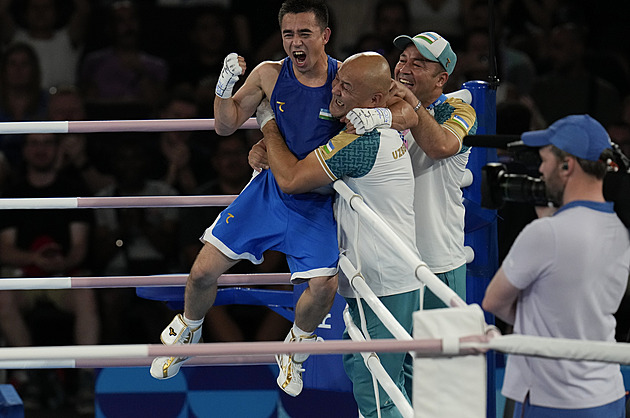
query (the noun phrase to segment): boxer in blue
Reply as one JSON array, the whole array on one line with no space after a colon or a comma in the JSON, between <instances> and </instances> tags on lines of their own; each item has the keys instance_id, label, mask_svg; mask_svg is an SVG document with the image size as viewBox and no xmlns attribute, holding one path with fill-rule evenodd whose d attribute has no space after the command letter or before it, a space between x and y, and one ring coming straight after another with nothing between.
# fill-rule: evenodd
<instances>
[{"instance_id":1,"label":"boxer in blue","mask_svg":"<svg viewBox=\"0 0 630 418\"><path fill-rule=\"evenodd\" d=\"M337 288L338 247L332 207L333 191L290 195L282 193L270 170L263 170L255 176L231 205L223 211L202 237L204 244L192 268L186 285L184 314L177 315L162 333L161 338L166 345L199 342L203 319L215 300L218 277L242 258L257 263L262 262L262 253L270 248L286 254L294 283L308 281L308 285L295 306L295 322L285 341L316 341L315 330L331 308ZM234 53L227 56L217 84L215 103L215 129L219 135L230 135L252 116L263 97L269 98L279 127L290 149L300 159L319 146L324 144L342 128L342 124L331 116L328 109L332 95L332 83L340 63L326 54L325 47L330 37L327 8L321 0L286 0L280 9L279 18L284 48L288 57L280 61L266 61L254 68L238 91L232 96L232 89L246 68L244 59ZM280 365L279 386L290 395L297 396L302 389L302 363L309 355L287 356L288 363ZM150 373L159 380L175 376L186 358L174 357L161 357L154 360ZM383 113L371 115L372 123L392 123L392 113L388 114L389 121L381 121ZM410 112L405 114L405 108L395 115L401 123L414 112L408 105Z\"/></svg>"}]
</instances>

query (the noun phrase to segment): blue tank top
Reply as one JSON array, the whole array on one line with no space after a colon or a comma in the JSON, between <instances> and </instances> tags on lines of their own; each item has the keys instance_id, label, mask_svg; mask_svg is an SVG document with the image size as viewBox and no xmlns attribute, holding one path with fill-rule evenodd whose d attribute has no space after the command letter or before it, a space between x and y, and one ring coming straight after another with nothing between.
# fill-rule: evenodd
<instances>
[{"instance_id":1,"label":"blue tank top","mask_svg":"<svg viewBox=\"0 0 630 418\"><path fill-rule=\"evenodd\" d=\"M296 78L289 57L285 58L271 97L271 103L275 116L276 122L289 148L298 159L303 159L312 151L318 147L325 144L343 128L343 124L332 117L329 111L329 106L332 96L332 82L337 72L337 61L328 55L328 75L326 83L319 87L309 87L300 83Z\"/></svg>"}]
</instances>

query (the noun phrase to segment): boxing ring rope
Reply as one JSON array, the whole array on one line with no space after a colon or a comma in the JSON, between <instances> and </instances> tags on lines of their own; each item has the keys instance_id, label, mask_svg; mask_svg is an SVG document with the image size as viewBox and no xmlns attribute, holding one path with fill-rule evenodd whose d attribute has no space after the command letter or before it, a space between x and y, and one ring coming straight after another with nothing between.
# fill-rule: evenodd
<instances>
[{"instance_id":1,"label":"boxing ring rope","mask_svg":"<svg viewBox=\"0 0 630 418\"><path fill-rule=\"evenodd\" d=\"M358 270L356 269L345 255L340 255L339 265L349 279L350 284L355 291L362 297L396 339L403 340L411 340L413 339L394 317L391 313L371 290Z\"/></svg>"},{"instance_id":2,"label":"boxing ring rope","mask_svg":"<svg viewBox=\"0 0 630 418\"><path fill-rule=\"evenodd\" d=\"M316 344L289 344L280 341L208 343L168 346L157 344L97 345L25 347L0 347L0 357L5 361L42 361L46 360L147 359L164 356L191 357L217 356L229 360L249 356L260 356L287 353L307 353L315 355L344 354L363 352L413 352L420 357L443 357L466 356L473 354L480 354L490 349L508 353L554 359L565 359L579 361L591 361L630 364L630 343L620 343L566 339L519 335L496 336L492 338L480 334L458 338L458 349L454 351L444 343L445 338L403 340L389 339L381 339L366 341L332 340L320 342Z\"/></svg>"},{"instance_id":3,"label":"boxing ring rope","mask_svg":"<svg viewBox=\"0 0 630 418\"><path fill-rule=\"evenodd\" d=\"M147 287L185 286L188 274L165 274L163 275L135 276L89 276L73 277L25 278L0 278L0 290L40 290L90 288L114 288ZM224 274L219 278L218 286L271 285L291 285L290 273L259 273L257 274Z\"/></svg>"},{"instance_id":4,"label":"boxing ring rope","mask_svg":"<svg viewBox=\"0 0 630 418\"><path fill-rule=\"evenodd\" d=\"M97 358L91 359L87 359L52 359L32 360L0 360L0 369L44 369L93 368L128 367L150 367L153 358L117 358L109 359ZM261 355L231 356L229 362L226 362L224 356L202 356L194 357L188 360L185 365L187 367L191 366L232 365L264 365L275 364L275 355Z\"/></svg>"},{"instance_id":5,"label":"boxing ring rope","mask_svg":"<svg viewBox=\"0 0 630 418\"><path fill-rule=\"evenodd\" d=\"M366 205L361 196L352 191L342 180L337 180L332 184L337 193L349 203L350 207L367 220L369 225L378 231L386 242L395 246L403 261L415 266L415 276L423 283L440 299L448 306L455 307L466 306L465 302L451 289L431 272L427 265L420 258L416 250L408 247L391 229L383 220ZM352 277L352 273L347 277Z\"/></svg>"},{"instance_id":6,"label":"boxing ring rope","mask_svg":"<svg viewBox=\"0 0 630 418\"><path fill-rule=\"evenodd\" d=\"M491 350L507 353L559 359L599 361L630 364L630 344L586 341L518 335L499 336L471 335L455 339L451 337L419 339L411 337L400 325L372 292L349 260L342 255L339 268L350 272L351 284L396 338L366 341L352 320L345 322L352 340L330 340L315 344L290 344L290 353L329 354L362 353L370 371L375 374L405 418L413 416L413 409L383 369L375 352L411 352L417 357L454 357L475 354L479 355ZM186 365L273 363L273 354L288 353L289 347L284 341L246 343L221 343L168 346L157 344L135 345L111 345L40 347L0 347L0 368L78 368L148 366L153 358L167 356L192 357ZM70 133L190 131L214 129L214 119L161 119L155 120L42 122L0 122L0 134L17 133ZM127 197L25 199L0 199L0 209L40 209L199 206L227 206L236 196L139 196ZM435 276L413 248L408 248L398 236L343 181L337 181L332 185L341 197L391 244L397 248L402 259L415 267L415 276L449 307L458 308L468 306L456 293ZM96 287L180 286L185 284L187 275L170 274L150 276L79 277L1 279L1 289L62 289ZM219 285L254 284L288 284L289 274L222 275L219 281ZM242 129L258 129L256 121L253 117L241 125ZM262 281L253 278L263 276Z\"/></svg>"},{"instance_id":7,"label":"boxing ring rope","mask_svg":"<svg viewBox=\"0 0 630 418\"><path fill-rule=\"evenodd\" d=\"M109 120L87 121L40 121L6 122L0 123L0 134L56 133L94 133L117 132L155 132L178 131L195 131L214 130L215 124L215 119L155 119L151 120ZM241 125L240 129L258 129L259 126L255 118L250 118Z\"/></svg>"},{"instance_id":8,"label":"boxing ring rope","mask_svg":"<svg viewBox=\"0 0 630 418\"><path fill-rule=\"evenodd\" d=\"M179 196L129 196L107 197L78 197L48 198L4 198L0 199L0 210L5 209L65 209L88 208L96 209L99 208L138 208L161 207L192 207L215 206L228 206L236 197L236 195L199 195Z\"/></svg>"}]
</instances>

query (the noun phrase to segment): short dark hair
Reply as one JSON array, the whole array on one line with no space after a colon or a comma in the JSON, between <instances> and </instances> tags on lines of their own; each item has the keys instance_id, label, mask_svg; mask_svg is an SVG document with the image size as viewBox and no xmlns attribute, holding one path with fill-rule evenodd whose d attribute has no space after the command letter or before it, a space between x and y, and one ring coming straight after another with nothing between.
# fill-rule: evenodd
<instances>
[{"instance_id":1,"label":"short dark hair","mask_svg":"<svg viewBox=\"0 0 630 418\"><path fill-rule=\"evenodd\" d=\"M584 172L595 177L600 180L604 178L607 172L608 165L606 161L614 156L611 149L605 149L602 153L599 160L595 161L583 159L575 156L552 145L551 146L551 150L556 157L561 161L565 159L568 155L574 157Z\"/></svg>"},{"instance_id":2,"label":"short dark hair","mask_svg":"<svg viewBox=\"0 0 630 418\"><path fill-rule=\"evenodd\" d=\"M327 6L322 0L287 0L283 2L278 14L278 22L281 27L283 17L287 14L294 13L292 14L312 12L313 13L322 30L328 27L329 15Z\"/></svg>"}]
</instances>

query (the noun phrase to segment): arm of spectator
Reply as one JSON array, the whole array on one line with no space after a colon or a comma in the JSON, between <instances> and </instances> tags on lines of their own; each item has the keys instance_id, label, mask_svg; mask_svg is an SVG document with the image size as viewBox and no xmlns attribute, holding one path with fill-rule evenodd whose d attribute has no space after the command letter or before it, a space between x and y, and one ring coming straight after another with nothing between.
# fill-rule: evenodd
<instances>
[{"instance_id":1,"label":"arm of spectator","mask_svg":"<svg viewBox=\"0 0 630 418\"><path fill-rule=\"evenodd\" d=\"M38 268L44 272L53 274L62 272L64 267L64 262L59 244L54 242L46 243L34 250L24 249L17 246L17 229L13 227L3 229L0 233L0 262L5 265L18 268L33 266Z\"/></svg>"},{"instance_id":2,"label":"arm of spectator","mask_svg":"<svg viewBox=\"0 0 630 418\"><path fill-rule=\"evenodd\" d=\"M70 225L70 247L65 257L63 271L68 272L77 267L81 266L85 261L87 254L89 234L89 224L85 222L72 222Z\"/></svg>"}]
</instances>

